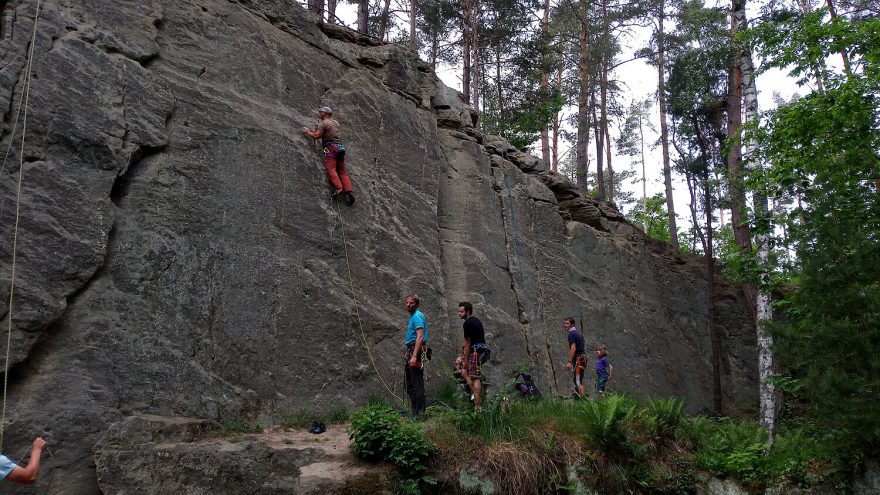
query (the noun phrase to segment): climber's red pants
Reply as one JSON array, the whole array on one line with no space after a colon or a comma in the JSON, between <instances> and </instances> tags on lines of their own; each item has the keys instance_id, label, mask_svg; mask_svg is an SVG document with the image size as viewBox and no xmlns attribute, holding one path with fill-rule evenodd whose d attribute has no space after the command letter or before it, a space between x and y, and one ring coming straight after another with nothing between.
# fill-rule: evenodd
<instances>
[{"instance_id":1,"label":"climber's red pants","mask_svg":"<svg viewBox=\"0 0 880 495\"><path fill-rule=\"evenodd\" d=\"M335 192L341 189L345 192L350 192L353 190L350 178L345 169L345 153L344 149L340 151L336 144L329 144L324 150L324 162L328 177Z\"/></svg>"}]
</instances>

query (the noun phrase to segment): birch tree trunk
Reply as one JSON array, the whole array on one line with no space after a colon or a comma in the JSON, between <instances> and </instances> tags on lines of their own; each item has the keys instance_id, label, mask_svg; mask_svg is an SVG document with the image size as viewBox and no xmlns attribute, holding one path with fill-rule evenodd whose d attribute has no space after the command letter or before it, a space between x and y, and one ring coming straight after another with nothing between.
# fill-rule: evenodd
<instances>
[{"instance_id":1,"label":"birch tree trunk","mask_svg":"<svg viewBox=\"0 0 880 495\"><path fill-rule=\"evenodd\" d=\"M759 364L759 383L760 423L769 432L769 445L774 443L776 431L776 416L781 404L780 395L774 384L768 380L776 371L773 349L773 338L771 333L767 331L764 324L772 320L771 296L768 288L769 276L768 272L770 249L770 232L762 232L755 234L758 263L761 274L761 281L756 296L756 330ZM741 55L741 64L743 76L745 117L746 122L752 121L758 118L758 103L753 62L749 50L745 49ZM754 197L756 217L761 218L769 214L769 197L762 191L757 191ZM746 140L745 156L752 167L762 167L761 163L754 157L758 144L754 138Z\"/></svg>"}]
</instances>

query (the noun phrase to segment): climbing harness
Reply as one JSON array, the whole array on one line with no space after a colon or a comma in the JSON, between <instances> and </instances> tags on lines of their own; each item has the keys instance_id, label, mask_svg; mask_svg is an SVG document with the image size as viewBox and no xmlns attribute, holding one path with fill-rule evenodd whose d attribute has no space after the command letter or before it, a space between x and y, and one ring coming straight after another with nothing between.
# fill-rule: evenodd
<instances>
[{"instance_id":1,"label":"climbing harness","mask_svg":"<svg viewBox=\"0 0 880 495\"><path fill-rule=\"evenodd\" d=\"M21 190L23 178L24 164L23 160L27 125L27 115L32 68L38 22L40 12L41 0L37 0L33 30L26 65L23 105L24 115L22 122L22 131L21 148L19 154L19 168L16 197L16 204L12 252L11 273L8 304L7 309L8 323L3 385L3 391L2 414L0 414L0 451L2 451L4 437L7 405L8 383L12 330L13 310L13 300L16 276L16 259L21 201ZM10 136L10 148L13 139L22 105L20 100L13 130ZM8 149L0 173L4 169L9 153Z\"/></svg>"},{"instance_id":2,"label":"climbing harness","mask_svg":"<svg viewBox=\"0 0 880 495\"><path fill-rule=\"evenodd\" d=\"M356 317L360 331L362 342L375 372L381 383L392 396L403 404L406 402L392 390L385 381L377 367L376 363L370 348L367 342L359 312L359 306L354 286L350 260L347 250L347 242L344 225L339 204L337 202L337 214L340 222L342 235L343 246L351 292L355 307Z\"/></svg>"}]
</instances>

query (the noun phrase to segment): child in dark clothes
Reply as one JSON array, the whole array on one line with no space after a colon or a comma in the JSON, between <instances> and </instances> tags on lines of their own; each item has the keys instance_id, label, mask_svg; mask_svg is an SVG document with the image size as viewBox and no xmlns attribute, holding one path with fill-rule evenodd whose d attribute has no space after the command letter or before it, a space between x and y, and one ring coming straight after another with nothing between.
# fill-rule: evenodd
<instances>
[{"instance_id":1,"label":"child in dark clothes","mask_svg":"<svg viewBox=\"0 0 880 495\"><path fill-rule=\"evenodd\" d=\"M610 377L612 372L612 366L608 361L607 354L607 347L603 344L596 347L595 351L597 359L595 365L595 369L597 377L596 382L596 392L604 396L607 381Z\"/></svg>"}]
</instances>

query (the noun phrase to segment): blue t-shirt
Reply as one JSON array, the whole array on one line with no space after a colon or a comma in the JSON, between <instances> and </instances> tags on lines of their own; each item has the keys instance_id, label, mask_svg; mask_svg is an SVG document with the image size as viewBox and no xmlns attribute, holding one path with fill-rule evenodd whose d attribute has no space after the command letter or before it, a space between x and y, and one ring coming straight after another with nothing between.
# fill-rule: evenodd
<instances>
[{"instance_id":1,"label":"blue t-shirt","mask_svg":"<svg viewBox=\"0 0 880 495\"><path fill-rule=\"evenodd\" d=\"M18 465L12 461L8 458L6 456L0 455L0 480L5 479L8 474Z\"/></svg>"},{"instance_id":2,"label":"blue t-shirt","mask_svg":"<svg viewBox=\"0 0 880 495\"><path fill-rule=\"evenodd\" d=\"M405 341L405 345L415 345L417 338L416 328L423 328L423 343L428 343L428 328L424 314L418 309L410 316Z\"/></svg>"},{"instance_id":3,"label":"blue t-shirt","mask_svg":"<svg viewBox=\"0 0 880 495\"><path fill-rule=\"evenodd\" d=\"M576 357L585 353L584 340L582 335L578 331L576 327L572 327L568 332L568 338L569 348L571 344L575 344L576 349L575 356Z\"/></svg>"}]
</instances>

